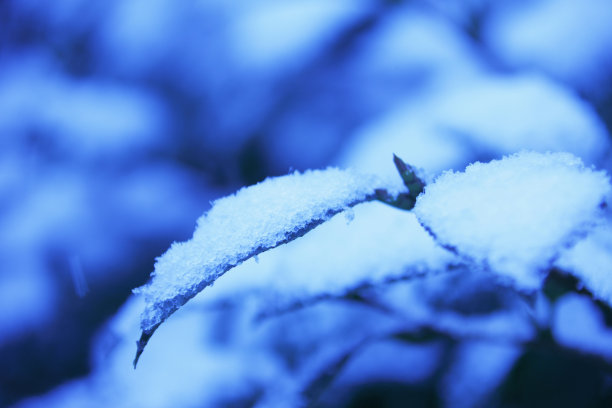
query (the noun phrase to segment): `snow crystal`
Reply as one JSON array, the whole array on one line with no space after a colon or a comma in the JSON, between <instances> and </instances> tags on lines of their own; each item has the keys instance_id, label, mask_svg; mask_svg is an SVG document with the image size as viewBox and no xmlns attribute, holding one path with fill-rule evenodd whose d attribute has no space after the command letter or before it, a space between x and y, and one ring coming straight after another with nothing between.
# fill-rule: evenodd
<instances>
[{"instance_id":1,"label":"snow crystal","mask_svg":"<svg viewBox=\"0 0 612 408\"><path fill-rule=\"evenodd\" d=\"M559 251L579 233L596 223L601 213L600 206L610 191L610 185L606 174L585 168L580 160L568 153L553 153L545 154L524 152L485 164L478 162L468 166L463 173L447 172L426 187L425 193L420 196L414 210L421 223L429 229L441 243L505 276L511 277L520 288L528 290L538 288L543 277L540 272L548 267Z\"/></svg>"},{"instance_id":2,"label":"snow crystal","mask_svg":"<svg viewBox=\"0 0 612 408\"><path fill-rule=\"evenodd\" d=\"M555 308L554 321L552 329L554 337L559 343L569 347L602 356L609 360L612 360L612 331L605 325L601 311L595 305L592 300L587 297L575 294L568 294L559 300Z\"/></svg>"},{"instance_id":3,"label":"snow crystal","mask_svg":"<svg viewBox=\"0 0 612 408\"><path fill-rule=\"evenodd\" d=\"M147 306L143 315L142 328L147 331L152 329L198 292L215 281L224 272L256 254L294 239L350 206L372 199L375 188L383 187L376 178L338 169L330 168L323 171L310 171L270 179L251 187L243 188L234 195L216 201L211 210L200 218L193 239L184 243L175 243L164 255L157 259L151 283L137 290L145 296Z\"/></svg>"},{"instance_id":4,"label":"snow crystal","mask_svg":"<svg viewBox=\"0 0 612 408\"><path fill-rule=\"evenodd\" d=\"M573 247L564 253L556 263L558 267L569 272L580 279L581 283L597 298L605 301L612 306L612 225L608 224L597 229L584 239L579 242Z\"/></svg>"}]
</instances>

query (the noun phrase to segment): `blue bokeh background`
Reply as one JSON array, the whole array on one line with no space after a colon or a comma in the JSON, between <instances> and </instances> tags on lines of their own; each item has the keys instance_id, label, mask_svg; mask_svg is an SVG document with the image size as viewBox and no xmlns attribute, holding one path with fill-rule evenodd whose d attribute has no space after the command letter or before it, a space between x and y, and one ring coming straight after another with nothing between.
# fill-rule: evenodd
<instances>
[{"instance_id":1,"label":"blue bokeh background","mask_svg":"<svg viewBox=\"0 0 612 408\"><path fill-rule=\"evenodd\" d=\"M90 342L99 327L121 307L133 288L146 282L155 260L172 242L189 239L198 216L210 207L210 201L269 176L338 164L377 166L353 158L376 143L382 118L399 107L414 115L434 111L449 89L469 115L488 116L486 92L470 98L470 87L457 93L462 84L475 83L494 93L515 75L532 75L560 92L588 123L577 137L578 153L587 163L611 170L608 130L612 128L612 5L606 0L498 0L430 1L318 0L281 1L159 0L59 1L7 0L0 3L0 362L0 406L43 393L69 380L89 373ZM438 131L438 115L432 114L421 128L413 120L391 127L392 133L412 132L418 164L435 172L448 168L460 169L473 160L489 160L524 146L501 147L465 133L480 126ZM550 139L565 137L552 125L541 124L557 113L546 114L547 104L531 109L528 102L540 98L529 93L501 108L513 122L498 125L511 130L518 120L551 129ZM511 132L501 133L500 146L515 136ZM556 143L542 143L542 150L557 148ZM511 113L523 103L528 112Z\"/></svg>"}]
</instances>

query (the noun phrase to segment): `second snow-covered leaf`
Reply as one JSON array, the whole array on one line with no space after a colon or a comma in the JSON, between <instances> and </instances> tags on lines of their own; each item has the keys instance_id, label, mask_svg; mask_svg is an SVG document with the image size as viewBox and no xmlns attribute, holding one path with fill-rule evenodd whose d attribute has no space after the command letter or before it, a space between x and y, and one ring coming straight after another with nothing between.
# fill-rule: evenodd
<instances>
[{"instance_id":1,"label":"second snow-covered leaf","mask_svg":"<svg viewBox=\"0 0 612 408\"><path fill-rule=\"evenodd\" d=\"M538 289L544 276L541 272L549 267L552 260L580 234L602 220L601 206L611 190L607 174L584 167L580 159L568 153L555 153L543 154L531 152L523 152L488 163L473 163L460 173L447 172L426 187L425 192L418 199L414 210L419 220L443 244L454 248L460 253L489 267L497 273L510 277L520 289Z\"/></svg>"}]
</instances>

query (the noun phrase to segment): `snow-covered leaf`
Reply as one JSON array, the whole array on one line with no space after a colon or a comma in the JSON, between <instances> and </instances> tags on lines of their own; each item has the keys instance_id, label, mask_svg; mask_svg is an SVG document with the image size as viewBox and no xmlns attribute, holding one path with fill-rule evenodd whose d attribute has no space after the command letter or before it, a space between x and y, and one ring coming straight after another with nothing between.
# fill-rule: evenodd
<instances>
[{"instance_id":1,"label":"snow-covered leaf","mask_svg":"<svg viewBox=\"0 0 612 408\"><path fill-rule=\"evenodd\" d=\"M452 253L441 248L418 223L414 214L375 201L359 205L349 211L355 218L350 222L343 216L335 217L300 239L259 255L257 260L251 258L217 280L214 285L193 300L207 307L231 303L242 303L248 298L256 304L259 314L268 316L295 310L324 300L339 299L358 290L376 287L398 281L416 279L425 275L445 271L447 266L455 263L456 258Z\"/></svg>"},{"instance_id":2,"label":"snow-covered leaf","mask_svg":"<svg viewBox=\"0 0 612 408\"><path fill-rule=\"evenodd\" d=\"M420 196L414 210L421 223L432 232L441 243L503 275L510 277L520 289L532 290L539 287L545 270L564 247L599 221L602 214L601 206L611 189L607 175L585 167L579 159L568 153L555 153L543 154L531 152L523 152L488 163L474 163L460 173L447 172L427 187L424 194Z\"/></svg>"},{"instance_id":3,"label":"snow-covered leaf","mask_svg":"<svg viewBox=\"0 0 612 408\"><path fill-rule=\"evenodd\" d=\"M175 243L164 255L157 259L151 282L134 291L144 296L146 304L141 321L142 335L138 345L136 361L153 333L162 322L190 299L230 269L251 257L301 236L338 213L361 202L374 200L376 188L389 188L392 192L399 186L383 185L374 177L359 174L351 171L329 168L321 171L309 171L266 180L254 186L243 188L234 195L216 201L210 211L200 218L192 239L183 243Z\"/></svg>"}]
</instances>

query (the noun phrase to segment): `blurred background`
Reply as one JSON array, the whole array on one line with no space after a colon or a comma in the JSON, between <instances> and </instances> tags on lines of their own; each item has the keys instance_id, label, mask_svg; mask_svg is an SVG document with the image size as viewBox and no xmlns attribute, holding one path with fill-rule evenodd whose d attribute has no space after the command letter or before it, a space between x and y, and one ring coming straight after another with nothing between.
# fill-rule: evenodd
<instances>
[{"instance_id":1,"label":"blurred background","mask_svg":"<svg viewBox=\"0 0 612 408\"><path fill-rule=\"evenodd\" d=\"M155 259L173 242L190 238L197 218L210 206L210 201L268 177L329 165L350 166L381 173L392 171L391 156L394 152L433 175L445 169L461 169L474 160L489 160L522 149L571 151L590 165L611 170L609 131L612 127L612 4L607 0L466 0L454 2L439 0L256 0L113 0L93 2L82 0L5 0L0 3L0 362L0 407L31 397L89 373L91 340L101 326L149 276Z\"/></svg>"}]
</instances>

